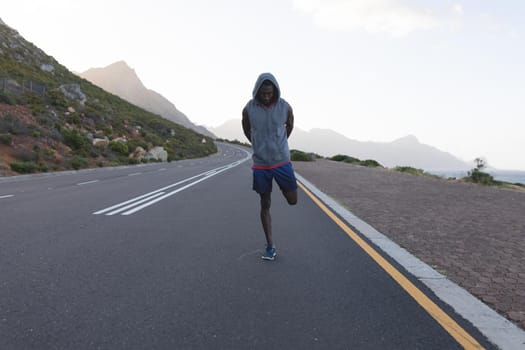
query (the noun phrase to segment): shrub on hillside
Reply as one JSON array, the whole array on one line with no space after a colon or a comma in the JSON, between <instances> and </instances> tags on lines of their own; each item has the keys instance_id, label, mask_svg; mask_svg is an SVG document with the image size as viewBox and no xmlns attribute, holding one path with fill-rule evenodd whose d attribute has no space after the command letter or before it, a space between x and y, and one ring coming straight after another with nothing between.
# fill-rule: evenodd
<instances>
[{"instance_id":1,"label":"shrub on hillside","mask_svg":"<svg viewBox=\"0 0 525 350\"><path fill-rule=\"evenodd\" d=\"M140 163L140 160L136 158L127 158L129 166L130 165L135 165Z\"/></svg>"},{"instance_id":2,"label":"shrub on hillside","mask_svg":"<svg viewBox=\"0 0 525 350\"><path fill-rule=\"evenodd\" d=\"M52 149L47 147L43 147L45 148L42 151L42 155L44 159L44 160L49 161L53 161L55 158L55 151Z\"/></svg>"},{"instance_id":3,"label":"shrub on hillside","mask_svg":"<svg viewBox=\"0 0 525 350\"><path fill-rule=\"evenodd\" d=\"M164 140L156 134L149 132L143 131L142 134L145 140L146 141L150 143L154 146L161 146L164 144Z\"/></svg>"},{"instance_id":4,"label":"shrub on hillside","mask_svg":"<svg viewBox=\"0 0 525 350\"><path fill-rule=\"evenodd\" d=\"M367 159L367 160L360 161L358 164L363 166L370 167L382 167L382 165L378 162L374 160L371 159Z\"/></svg>"},{"instance_id":5,"label":"shrub on hillside","mask_svg":"<svg viewBox=\"0 0 525 350\"><path fill-rule=\"evenodd\" d=\"M413 175L424 175L425 173L423 169L420 169L408 166L396 166L394 169L395 171L412 174Z\"/></svg>"},{"instance_id":6,"label":"shrub on hillside","mask_svg":"<svg viewBox=\"0 0 525 350\"><path fill-rule=\"evenodd\" d=\"M45 113L46 109L41 98L38 96L34 94L29 94L31 95L28 95L27 103L30 107L33 115L36 116L41 115L41 114Z\"/></svg>"},{"instance_id":7,"label":"shrub on hillside","mask_svg":"<svg viewBox=\"0 0 525 350\"><path fill-rule=\"evenodd\" d=\"M3 145L8 145L8 146L12 144L13 136L9 134L0 134L0 143L5 144Z\"/></svg>"},{"instance_id":8,"label":"shrub on hillside","mask_svg":"<svg viewBox=\"0 0 525 350\"><path fill-rule=\"evenodd\" d=\"M12 94L4 92L0 92L0 103L4 103L10 105L14 105L18 104L18 99Z\"/></svg>"},{"instance_id":9,"label":"shrub on hillside","mask_svg":"<svg viewBox=\"0 0 525 350\"><path fill-rule=\"evenodd\" d=\"M357 158L356 158L346 155L339 154L329 158L334 161L350 163L355 164L359 163L361 161Z\"/></svg>"},{"instance_id":10,"label":"shrub on hillside","mask_svg":"<svg viewBox=\"0 0 525 350\"><path fill-rule=\"evenodd\" d=\"M337 154L329 159L338 162L345 162L349 163L353 160L359 161L359 159L342 154Z\"/></svg>"},{"instance_id":11,"label":"shrub on hillside","mask_svg":"<svg viewBox=\"0 0 525 350\"><path fill-rule=\"evenodd\" d=\"M21 174L33 173L40 169L39 168L39 167L35 162L31 161L23 161L19 162L14 162L10 164L10 166L12 170Z\"/></svg>"},{"instance_id":12,"label":"shrub on hillside","mask_svg":"<svg viewBox=\"0 0 525 350\"><path fill-rule=\"evenodd\" d=\"M60 131L62 135L64 143L65 144L75 150L79 150L85 147L87 143L87 142L84 136L80 134L77 130L68 130L64 128L63 127Z\"/></svg>"},{"instance_id":13,"label":"shrub on hillside","mask_svg":"<svg viewBox=\"0 0 525 350\"><path fill-rule=\"evenodd\" d=\"M111 141L109 144L109 148L114 152L120 155L127 156L128 156L129 152L128 146L126 143L118 141Z\"/></svg>"},{"instance_id":14,"label":"shrub on hillside","mask_svg":"<svg viewBox=\"0 0 525 350\"><path fill-rule=\"evenodd\" d=\"M51 105L64 109L68 107L68 103L67 100L64 95L60 90L56 89L52 90L50 90L46 91L45 96L46 99Z\"/></svg>"},{"instance_id":15,"label":"shrub on hillside","mask_svg":"<svg viewBox=\"0 0 525 350\"><path fill-rule=\"evenodd\" d=\"M298 150L292 149L290 152L291 160L294 161L313 161L316 159L316 155L312 153L306 153Z\"/></svg>"},{"instance_id":16,"label":"shrub on hillside","mask_svg":"<svg viewBox=\"0 0 525 350\"><path fill-rule=\"evenodd\" d=\"M32 127L29 126L23 123L19 118L15 116L10 114L6 114L0 118L0 132L9 133L15 135L29 135L32 131Z\"/></svg>"},{"instance_id":17,"label":"shrub on hillside","mask_svg":"<svg viewBox=\"0 0 525 350\"><path fill-rule=\"evenodd\" d=\"M485 185L494 185L498 184L491 175L482 171L486 167L486 163L484 159L480 158L475 158L476 167L467 173L466 181L480 184Z\"/></svg>"},{"instance_id":18,"label":"shrub on hillside","mask_svg":"<svg viewBox=\"0 0 525 350\"><path fill-rule=\"evenodd\" d=\"M88 166L88 162L86 158L79 156L75 156L71 161L71 167L76 170L78 170L82 168L86 168Z\"/></svg>"},{"instance_id":19,"label":"shrub on hillside","mask_svg":"<svg viewBox=\"0 0 525 350\"><path fill-rule=\"evenodd\" d=\"M135 151L137 147L141 147L145 150L149 149L148 148L148 144L144 141L140 139L136 138L128 140L127 146L128 144L128 150L130 153Z\"/></svg>"},{"instance_id":20,"label":"shrub on hillside","mask_svg":"<svg viewBox=\"0 0 525 350\"><path fill-rule=\"evenodd\" d=\"M473 170L468 172L467 181L468 181L484 185L491 185L495 184L495 181L492 175L489 174L481 171L477 169L473 169Z\"/></svg>"},{"instance_id":21,"label":"shrub on hillside","mask_svg":"<svg viewBox=\"0 0 525 350\"><path fill-rule=\"evenodd\" d=\"M31 150L23 149L17 149L12 152L13 157L18 161L25 162L33 162L37 160L39 155L35 152Z\"/></svg>"},{"instance_id":22,"label":"shrub on hillside","mask_svg":"<svg viewBox=\"0 0 525 350\"><path fill-rule=\"evenodd\" d=\"M361 160L357 158L346 155L339 154L329 158L334 161L343 162L351 164L364 166L369 167L382 167L382 165L378 162L374 160L370 159L365 160Z\"/></svg>"}]
</instances>

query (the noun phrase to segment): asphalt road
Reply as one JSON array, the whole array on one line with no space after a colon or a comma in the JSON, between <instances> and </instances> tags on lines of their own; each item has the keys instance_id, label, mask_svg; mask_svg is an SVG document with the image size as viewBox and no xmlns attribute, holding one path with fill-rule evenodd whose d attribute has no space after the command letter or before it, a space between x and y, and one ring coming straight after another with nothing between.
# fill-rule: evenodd
<instances>
[{"instance_id":1,"label":"asphalt road","mask_svg":"<svg viewBox=\"0 0 525 350\"><path fill-rule=\"evenodd\" d=\"M219 145L220 153L209 158L152 165L90 170L61 175L35 176L16 181L0 181L0 349L373 349L463 349L459 343L300 190L298 206L289 207L278 191L274 191L272 206L274 238L278 251L277 261L269 262L259 259L264 247L264 237L260 226L258 197L251 189L251 164L246 151L226 145ZM417 281L412 282L432 299L486 349L494 349L479 332L455 314Z\"/></svg>"}]
</instances>

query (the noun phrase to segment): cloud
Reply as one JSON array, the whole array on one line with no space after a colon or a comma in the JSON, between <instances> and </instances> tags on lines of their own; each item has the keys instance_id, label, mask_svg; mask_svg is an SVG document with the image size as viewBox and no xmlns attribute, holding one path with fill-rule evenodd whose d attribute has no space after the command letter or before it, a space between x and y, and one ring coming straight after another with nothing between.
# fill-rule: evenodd
<instances>
[{"instance_id":1,"label":"cloud","mask_svg":"<svg viewBox=\"0 0 525 350\"><path fill-rule=\"evenodd\" d=\"M407 4L400 0L293 0L294 8L299 11L313 15L314 23L321 28L336 30L343 30L347 31L358 30L365 30L371 33L388 33L395 37L401 37L418 30L428 30L438 27L442 24L439 18L431 13L414 7ZM462 11L461 5L456 5L454 11Z\"/></svg>"}]
</instances>

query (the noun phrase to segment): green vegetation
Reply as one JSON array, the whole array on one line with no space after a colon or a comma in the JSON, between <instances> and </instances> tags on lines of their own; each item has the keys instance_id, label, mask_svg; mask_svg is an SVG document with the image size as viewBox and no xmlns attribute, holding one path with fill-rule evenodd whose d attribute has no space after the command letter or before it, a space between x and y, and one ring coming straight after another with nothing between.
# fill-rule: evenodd
<instances>
[{"instance_id":1,"label":"green vegetation","mask_svg":"<svg viewBox=\"0 0 525 350\"><path fill-rule=\"evenodd\" d=\"M47 167L43 166L45 165L38 164L32 161L23 161L21 162L14 162L10 164L11 170L15 171L19 173L24 174L38 172L43 172L47 171Z\"/></svg>"},{"instance_id":2,"label":"green vegetation","mask_svg":"<svg viewBox=\"0 0 525 350\"><path fill-rule=\"evenodd\" d=\"M396 171L410 174L415 175L424 175L426 174L424 170L408 166L397 166L393 169Z\"/></svg>"},{"instance_id":3,"label":"green vegetation","mask_svg":"<svg viewBox=\"0 0 525 350\"><path fill-rule=\"evenodd\" d=\"M427 172L422 169L412 167L408 166L395 166L394 170L399 172L406 173L418 176L424 176L436 178L442 178L442 177Z\"/></svg>"},{"instance_id":4,"label":"green vegetation","mask_svg":"<svg viewBox=\"0 0 525 350\"><path fill-rule=\"evenodd\" d=\"M291 151L290 149L291 160L294 161L315 161L316 159L323 158L319 155L314 153L308 153L298 150L292 149Z\"/></svg>"},{"instance_id":5,"label":"green vegetation","mask_svg":"<svg viewBox=\"0 0 525 350\"><path fill-rule=\"evenodd\" d=\"M15 116L11 114L5 114L0 119L0 132L13 135L30 135L34 132L34 127L30 125L23 123L20 119Z\"/></svg>"},{"instance_id":6,"label":"green vegetation","mask_svg":"<svg viewBox=\"0 0 525 350\"><path fill-rule=\"evenodd\" d=\"M338 154L330 158L331 160L340 162L344 162L352 164L356 164L360 162L361 161L357 158L352 157L347 155Z\"/></svg>"},{"instance_id":7,"label":"green vegetation","mask_svg":"<svg viewBox=\"0 0 525 350\"><path fill-rule=\"evenodd\" d=\"M76 170L78 170L82 168L87 168L89 164L87 159L83 157L79 156L75 156L71 161L71 167Z\"/></svg>"},{"instance_id":8,"label":"green vegetation","mask_svg":"<svg viewBox=\"0 0 525 350\"><path fill-rule=\"evenodd\" d=\"M382 167L382 165L378 162L374 160L370 159L366 159L359 162L359 165L369 167Z\"/></svg>"},{"instance_id":9,"label":"green vegetation","mask_svg":"<svg viewBox=\"0 0 525 350\"><path fill-rule=\"evenodd\" d=\"M12 144L13 136L9 134L0 134L0 143L8 146Z\"/></svg>"},{"instance_id":10,"label":"green vegetation","mask_svg":"<svg viewBox=\"0 0 525 350\"><path fill-rule=\"evenodd\" d=\"M1 91L0 92L0 103L4 103L9 105L13 105L16 104L16 101L12 94Z\"/></svg>"},{"instance_id":11,"label":"green vegetation","mask_svg":"<svg viewBox=\"0 0 525 350\"><path fill-rule=\"evenodd\" d=\"M374 160L369 159L365 160L361 160L357 158L346 155L339 154L330 158L331 160L341 162L357 165L369 167L382 167L382 165L378 162Z\"/></svg>"},{"instance_id":12,"label":"green vegetation","mask_svg":"<svg viewBox=\"0 0 525 350\"><path fill-rule=\"evenodd\" d=\"M486 168L486 161L481 158L477 158L474 160L477 166L467 173L467 177L462 178L464 181L483 185L488 186L496 186L504 188L515 189L525 189L525 184L517 183L507 183L509 182L495 180L491 174L481 171Z\"/></svg>"},{"instance_id":13,"label":"green vegetation","mask_svg":"<svg viewBox=\"0 0 525 350\"><path fill-rule=\"evenodd\" d=\"M147 150L148 148L148 144L147 142L140 139L131 139L133 140L129 140L127 144L128 148L129 151L131 152L135 151L138 147L144 148L142 149Z\"/></svg>"},{"instance_id":14,"label":"green vegetation","mask_svg":"<svg viewBox=\"0 0 525 350\"><path fill-rule=\"evenodd\" d=\"M64 145L65 144L73 149L78 151L83 149L83 148L87 147L87 140L78 130L74 129L73 130L61 129L61 133L63 138Z\"/></svg>"},{"instance_id":15,"label":"green vegetation","mask_svg":"<svg viewBox=\"0 0 525 350\"><path fill-rule=\"evenodd\" d=\"M126 143L119 141L111 141L109 144L109 148L114 152L123 156L127 156L129 153L128 146Z\"/></svg>"},{"instance_id":16,"label":"green vegetation","mask_svg":"<svg viewBox=\"0 0 525 350\"><path fill-rule=\"evenodd\" d=\"M486 161L481 158L475 158L476 167L467 173L469 174L464 178L467 182L471 182L480 184L485 185L498 185L502 183L498 181L495 181L493 177L489 174L482 171L486 166Z\"/></svg>"},{"instance_id":17,"label":"green vegetation","mask_svg":"<svg viewBox=\"0 0 525 350\"><path fill-rule=\"evenodd\" d=\"M142 109L106 91L75 75L39 49L19 36L15 31L5 25L0 25L0 38L9 45L1 48L0 65L0 104L16 108L14 112L0 114L0 144L9 146L6 154L16 159L10 166L13 171L20 173L47 171L47 169L59 170L136 163L141 160L130 160L127 155L140 146L147 151L155 146L162 147L167 151L169 160L203 157L217 152L214 140ZM113 140L118 137L126 138L127 143L114 142L93 145L93 138ZM29 160L17 157L26 151L26 159L33 144L39 145L38 151L31 151L36 156ZM43 64L53 67L52 71L41 70ZM62 86L69 86L71 91L65 94ZM51 153L42 153L43 149L52 149Z\"/></svg>"}]
</instances>

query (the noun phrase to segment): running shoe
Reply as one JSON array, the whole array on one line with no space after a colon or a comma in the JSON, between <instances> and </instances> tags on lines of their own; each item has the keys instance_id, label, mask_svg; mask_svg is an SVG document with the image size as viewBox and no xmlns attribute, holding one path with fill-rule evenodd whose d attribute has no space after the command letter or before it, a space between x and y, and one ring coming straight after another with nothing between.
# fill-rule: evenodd
<instances>
[{"instance_id":1,"label":"running shoe","mask_svg":"<svg viewBox=\"0 0 525 350\"><path fill-rule=\"evenodd\" d=\"M271 261L275 260L276 255L276 251L275 247L267 246L264 253L261 258L264 260L268 260Z\"/></svg>"}]
</instances>

